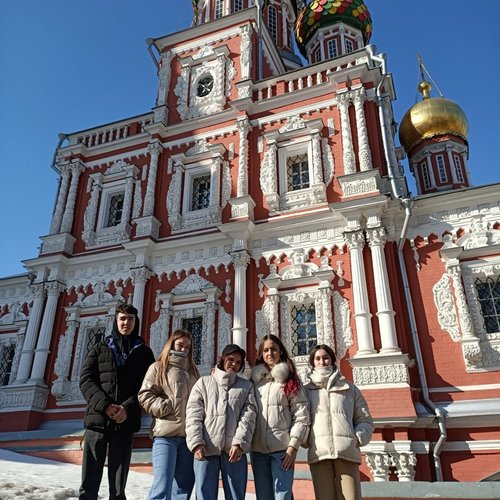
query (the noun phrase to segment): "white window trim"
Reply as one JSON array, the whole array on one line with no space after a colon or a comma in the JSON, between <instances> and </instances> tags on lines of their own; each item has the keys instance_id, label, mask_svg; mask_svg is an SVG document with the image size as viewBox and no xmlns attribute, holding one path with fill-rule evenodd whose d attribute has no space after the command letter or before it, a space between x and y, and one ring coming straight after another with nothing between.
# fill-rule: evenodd
<instances>
[{"instance_id":1,"label":"white window trim","mask_svg":"<svg viewBox=\"0 0 500 500\"><path fill-rule=\"evenodd\" d=\"M448 182L448 176L446 170L446 164L444 155L440 154L438 154L435 158L440 183L444 183Z\"/></svg>"},{"instance_id":2,"label":"white window trim","mask_svg":"<svg viewBox=\"0 0 500 500\"><path fill-rule=\"evenodd\" d=\"M337 39L335 38L330 38L332 39L327 40L327 44L328 58L330 59L338 57L339 54L338 50L338 46ZM331 49L334 48L334 50Z\"/></svg>"},{"instance_id":3,"label":"white window trim","mask_svg":"<svg viewBox=\"0 0 500 500\"><path fill-rule=\"evenodd\" d=\"M424 190L427 190L431 188L431 182L430 177L429 168L428 164L426 160L423 160L420 165L421 165L421 172L422 182Z\"/></svg>"},{"instance_id":4,"label":"white window trim","mask_svg":"<svg viewBox=\"0 0 500 500\"><path fill-rule=\"evenodd\" d=\"M279 169L279 181L280 195L283 195L287 193L296 193L300 191L306 191L304 190L288 191L287 160L290 157L304 154L307 154L308 160L309 177L310 181L313 177L312 168L312 142L310 137L305 137L295 142L283 143L279 145L278 155ZM307 189L311 187L311 183Z\"/></svg>"},{"instance_id":5,"label":"white window trim","mask_svg":"<svg viewBox=\"0 0 500 500\"><path fill-rule=\"evenodd\" d=\"M18 348L23 346L17 346L18 334L2 334L0 337L0 357L3 353L3 350L13 345L14 349L14 356L12 361L11 370L8 383L5 385L0 385L0 387L6 387L14 382L17 373L16 360L16 356L18 353Z\"/></svg>"},{"instance_id":6,"label":"white window trim","mask_svg":"<svg viewBox=\"0 0 500 500\"><path fill-rule=\"evenodd\" d=\"M453 158L455 169L457 180L457 181L461 183L465 182L463 166L462 167L462 162L461 158L457 155L453 153Z\"/></svg>"},{"instance_id":7,"label":"white window trim","mask_svg":"<svg viewBox=\"0 0 500 500\"><path fill-rule=\"evenodd\" d=\"M206 208L198 210L192 210L193 182L196 177L211 176L211 162L207 161L197 165L185 165L183 197L182 208L182 216L193 217L199 216L203 217L207 214L210 204ZM211 184L210 189L211 194L213 187Z\"/></svg>"}]
</instances>

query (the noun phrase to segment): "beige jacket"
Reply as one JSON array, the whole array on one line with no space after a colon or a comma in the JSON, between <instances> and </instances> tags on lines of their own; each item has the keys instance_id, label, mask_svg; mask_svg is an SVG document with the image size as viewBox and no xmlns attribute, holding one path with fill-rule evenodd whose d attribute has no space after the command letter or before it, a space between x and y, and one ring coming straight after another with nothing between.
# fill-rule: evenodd
<instances>
[{"instance_id":1,"label":"beige jacket","mask_svg":"<svg viewBox=\"0 0 500 500\"><path fill-rule=\"evenodd\" d=\"M266 365L258 365L253 369L252 374L257 402L257 423L252 444L252 451L263 453L271 453L283 450L290 446L296 449L306 442L309 430L310 418L308 401L303 386L299 385L297 395L286 395L283 388L289 374L288 366L284 363L278 363L270 372Z\"/></svg>"},{"instance_id":2,"label":"beige jacket","mask_svg":"<svg viewBox=\"0 0 500 500\"><path fill-rule=\"evenodd\" d=\"M359 447L365 445L370 441L374 427L372 418L365 400L360 391L355 385L347 381L336 368L330 375L326 374L323 375L314 369L309 375L310 380L305 386L310 405L312 421L308 442L308 463L314 463L322 460L340 458L346 460L361 463L361 455Z\"/></svg>"},{"instance_id":3,"label":"beige jacket","mask_svg":"<svg viewBox=\"0 0 500 500\"><path fill-rule=\"evenodd\" d=\"M246 454L250 449L250 445L255 426L256 408L254 393L252 383L234 373L226 372L216 367L211 374L200 378L195 385L190 395L187 407L186 440L188 448L193 451L199 446L204 446L206 456L220 455L222 451L227 453L233 445L239 445Z\"/></svg>"},{"instance_id":4,"label":"beige jacket","mask_svg":"<svg viewBox=\"0 0 500 500\"><path fill-rule=\"evenodd\" d=\"M144 410L153 417L150 434L151 438L162 437L185 436L186 405L190 393L196 381L196 377L188 373L188 358L177 355L171 351L167 373L168 384L161 387L156 384L159 362L153 363L147 371L141 388L138 394L139 403Z\"/></svg>"}]
</instances>

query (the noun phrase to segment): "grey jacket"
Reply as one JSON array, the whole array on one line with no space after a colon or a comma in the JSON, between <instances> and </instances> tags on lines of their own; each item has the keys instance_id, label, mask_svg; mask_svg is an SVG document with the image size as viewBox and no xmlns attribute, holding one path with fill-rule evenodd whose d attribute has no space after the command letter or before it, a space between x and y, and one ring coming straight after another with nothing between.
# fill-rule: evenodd
<instances>
[{"instance_id":1,"label":"grey jacket","mask_svg":"<svg viewBox=\"0 0 500 500\"><path fill-rule=\"evenodd\" d=\"M216 367L211 374L200 378L191 391L187 406L186 433L187 447L193 452L198 446L204 446L206 456L220 455L222 451L228 453L232 445L239 445L246 454L249 450L256 419L256 407L253 387L251 382L238 376L234 373L226 372Z\"/></svg>"}]
</instances>

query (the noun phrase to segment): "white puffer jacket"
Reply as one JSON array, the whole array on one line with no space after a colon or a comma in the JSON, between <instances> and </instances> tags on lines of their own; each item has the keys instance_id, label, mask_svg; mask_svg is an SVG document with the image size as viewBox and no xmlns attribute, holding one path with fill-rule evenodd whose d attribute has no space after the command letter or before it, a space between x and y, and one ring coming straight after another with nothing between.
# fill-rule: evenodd
<instances>
[{"instance_id":1,"label":"white puffer jacket","mask_svg":"<svg viewBox=\"0 0 500 500\"><path fill-rule=\"evenodd\" d=\"M185 436L186 405L189 394L197 379L196 377L188 372L188 358L178 355L171 350L169 363L167 369L167 384L162 387L157 385L157 374L159 367L159 362L152 363L147 372L138 395L139 403L144 410L153 417L151 428L150 437L166 437Z\"/></svg>"},{"instance_id":2,"label":"white puffer jacket","mask_svg":"<svg viewBox=\"0 0 500 500\"><path fill-rule=\"evenodd\" d=\"M256 419L256 407L253 387L250 381L240 377L236 373L226 372L216 367L211 374L200 378L191 391L187 406L186 433L186 440L188 448L193 452L199 445L204 446L206 456L220 455L222 451L228 453L232 445L239 445L245 453L249 452Z\"/></svg>"},{"instance_id":3,"label":"white puffer jacket","mask_svg":"<svg viewBox=\"0 0 500 500\"><path fill-rule=\"evenodd\" d=\"M374 428L373 421L366 402L359 389L353 384L345 379L338 370L334 369L333 373L322 375L314 369L309 375L310 380L305 386L311 409L312 423L308 441L308 462L313 463L327 459L335 459L339 458L354 462L361 463L361 455L359 447L365 445L370 441Z\"/></svg>"},{"instance_id":4,"label":"white puffer jacket","mask_svg":"<svg viewBox=\"0 0 500 500\"><path fill-rule=\"evenodd\" d=\"M279 363L270 370L263 364L255 366L252 372L252 379L254 384L258 410L257 417L257 423L252 444L252 451L263 453L272 453L283 450L290 446L297 449L306 442L308 434L310 421L309 406L303 386L299 384L297 394L287 396L284 391L284 385L289 375L289 370L286 363Z\"/></svg>"}]
</instances>

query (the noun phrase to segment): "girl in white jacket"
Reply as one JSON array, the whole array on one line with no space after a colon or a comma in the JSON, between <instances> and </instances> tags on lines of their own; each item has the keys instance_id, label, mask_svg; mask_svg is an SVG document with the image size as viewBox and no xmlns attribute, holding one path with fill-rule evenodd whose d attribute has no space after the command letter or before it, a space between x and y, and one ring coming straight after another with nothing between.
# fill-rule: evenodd
<instances>
[{"instance_id":1,"label":"girl in white jacket","mask_svg":"<svg viewBox=\"0 0 500 500\"><path fill-rule=\"evenodd\" d=\"M153 440L152 456L154 479L147 500L186 500L190 498L194 486L193 457L186 445L185 431L187 398L199 375L193 358L191 333L181 330L175 330L168 340L159 357L158 361L152 364L147 372L138 395L139 402L144 410L153 417L150 435Z\"/></svg>"},{"instance_id":2,"label":"girl in white jacket","mask_svg":"<svg viewBox=\"0 0 500 500\"><path fill-rule=\"evenodd\" d=\"M245 362L245 351L235 344L230 344L223 349L220 361L210 375L200 378L193 388L188 401L186 430L188 447L194 454L194 467L196 482L196 500L216 500L218 495L218 486L219 474L221 475L226 499L235 500L244 500L247 481L247 461L246 454L250 449L250 445L255 426L256 407L252 382L237 376L237 372L244 370Z\"/></svg>"},{"instance_id":3,"label":"girl in white jacket","mask_svg":"<svg viewBox=\"0 0 500 500\"><path fill-rule=\"evenodd\" d=\"M309 381L305 386L310 405L312 421L308 442L308 457L316 500L361 500L361 490L359 474L359 465L362 461L359 447L365 445L370 441L374 426L366 401L357 387L342 376L335 364L335 354L328 345L318 345L310 351L309 363L312 369L309 375Z\"/></svg>"},{"instance_id":4,"label":"girl in white jacket","mask_svg":"<svg viewBox=\"0 0 500 500\"><path fill-rule=\"evenodd\" d=\"M279 338L273 335L265 335L259 344L256 363L252 375L258 407L257 423L252 444L251 458L257 499L262 500L278 499L287 500L292 498L292 490L295 460L298 448L307 440L310 418L307 398L303 387L297 374L295 366L289 356L285 347Z\"/></svg>"}]
</instances>

